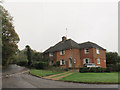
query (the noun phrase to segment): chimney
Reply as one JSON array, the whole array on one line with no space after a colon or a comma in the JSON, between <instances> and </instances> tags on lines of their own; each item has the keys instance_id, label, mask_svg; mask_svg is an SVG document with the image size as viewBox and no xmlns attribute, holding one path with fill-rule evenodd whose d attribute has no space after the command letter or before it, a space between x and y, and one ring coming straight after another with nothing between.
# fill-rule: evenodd
<instances>
[{"instance_id":1,"label":"chimney","mask_svg":"<svg viewBox=\"0 0 120 90\"><path fill-rule=\"evenodd\" d=\"M64 36L62 38L62 42L64 42L67 38Z\"/></svg>"}]
</instances>

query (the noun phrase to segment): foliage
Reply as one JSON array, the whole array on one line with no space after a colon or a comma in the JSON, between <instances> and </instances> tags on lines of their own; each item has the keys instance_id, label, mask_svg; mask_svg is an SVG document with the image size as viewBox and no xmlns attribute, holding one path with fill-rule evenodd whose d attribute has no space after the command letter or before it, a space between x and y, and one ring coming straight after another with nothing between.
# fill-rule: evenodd
<instances>
[{"instance_id":1,"label":"foliage","mask_svg":"<svg viewBox=\"0 0 120 90\"><path fill-rule=\"evenodd\" d=\"M17 43L19 42L19 38L16 32L15 31L13 24L12 25L13 19L10 15L7 10L5 10L0 4L0 15L2 22L2 26L0 26L1 29L2 27L2 52L3 50L2 55L2 65L8 65L10 61L12 56L15 54L18 49Z\"/></svg>"},{"instance_id":2,"label":"foliage","mask_svg":"<svg viewBox=\"0 0 120 90\"><path fill-rule=\"evenodd\" d=\"M43 60L42 57L42 53L34 51L33 52L32 60L35 61L42 61Z\"/></svg>"},{"instance_id":3,"label":"foliage","mask_svg":"<svg viewBox=\"0 0 120 90\"><path fill-rule=\"evenodd\" d=\"M79 68L79 72L83 73L90 72L106 72L106 69L105 68L95 67L82 67L84 68ZM110 72L110 71L109 70L109 72Z\"/></svg>"},{"instance_id":4,"label":"foliage","mask_svg":"<svg viewBox=\"0 0 120 90\"><path fill-rule=\"evenodd\" d=\"M60 72L64 72L65 71L63 67L58 67L52 66L48 66L48 67L44 69L54 71L58 72L56 71Z\"/></svg>"},{"instance_id":5,"label":"foliage","mask_svg":"<svg viewBox=\"0 0 120 90\"><path fill-rule=\"evenodd\" d=\"M106 62L107 66L109 64L115 64L119 62L120 62L120 55L119 57L117 52L106 52Z\"/></svg>"},{"instance_id":6,"label":"foliage","mask_svg":"<svg viewBox=\"0 0 120 90\"><path fill-rule=\"evenodd\" d=\"M60 66L60 61L56 61L56 66Z\"/></svg>"},{"instance_id":7,"label":"foliage","mask_svg":"<svg viewBox=\"0 0 120 90\"><path fill-rule=\"evenodd\" d=\"M32 62L32 60L31 62L32 56L31 57L32 53L31 55L31 49L29 45L27 45L26 48L26 53L28 62L28 66L31 66Z\"/></svg>"},{"instance_id":8,"label":"foliage","mask_svg":"<svg viewBox=\"0 0 120 90\"><path fill-rule=\"evenodd\" d=\"M107 70L110 70L112 72L116 72L120 71L120 57L117 52L106 52L106 58Z\"/></svg>"},{"instance_id":9,"label":"foliage","mask_svg":"<svg viewBox=\"0 0 120 90\"><path fill-rule=\"evenodd\" d=\"M31 66L37 69L46 69L44 68L48 67L48 62L47 62L35 61L37 62L33 62Z\"/></svg>"},{"instance_id":10,"label":"foliage","mask_svg":"<svg viewBox=\"0 0 120 90\"><path fill-rule=\"evenodd\" d=\"M28 65L28 61L27 60L24 60L17 62L17 65L23 66L27 66Z\"/></svg>"}]
</instances>

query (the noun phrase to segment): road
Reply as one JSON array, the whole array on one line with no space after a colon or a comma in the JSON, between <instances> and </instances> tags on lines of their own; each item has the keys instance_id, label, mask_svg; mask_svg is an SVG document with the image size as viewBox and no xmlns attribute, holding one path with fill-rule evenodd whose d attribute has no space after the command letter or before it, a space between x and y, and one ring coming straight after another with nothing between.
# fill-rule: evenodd
<instances>
[{"instance_id":1,"label":"road","mask_svg":"<svg viewBox=\"0 0 120 90\"><path fill-rule=\"evenodd\" d=\"M118 88L118 85L117 84L107 85L97 84L99 85L95 84L82 84L78 83L66 82L58 81L48 80L40 78L33 76L28 73L21 73L27 70L26 68L17 66L18 65L12 65L5 70L3 70L2 86L4 88Z\"/></svg>"}]
</instances>

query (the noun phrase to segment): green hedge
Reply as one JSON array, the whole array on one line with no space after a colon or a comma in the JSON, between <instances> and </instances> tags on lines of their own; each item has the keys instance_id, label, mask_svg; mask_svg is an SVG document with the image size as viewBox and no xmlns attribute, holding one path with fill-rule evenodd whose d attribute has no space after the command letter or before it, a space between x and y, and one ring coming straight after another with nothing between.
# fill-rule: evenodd
<instances>
[{"instance_id":1,"label":"green hedge","mask_svg":"<svg viewBox=\"0 0 120 90\"><path fill-rule=\"evenodd\" d=\"M116 64L109 64L107 65L107 69L108 69L112 72L120 72L120 63Z\"/></svg>"},{"instance_id":2,"label":"green hedge","mask_svg":"<svg viewBox=\"0 0 120 90\"><path fill-rule=\"evenodd\" d=\"M48 67L48 62L39 62L41 61L32 63L32 67L38 69L43 69L47 67Z\"/></svg>"},{"instance_id":3,"label":"green hedge","mask_svg":"<svg viewBox=\"0 0 120 90\"><path fill-rule=\"evenodd\" d=\"M79 72L83 73L90 72L110 72L110 69L108 69L97 67L82 67L84 68L79 68Z\"/></svg>"},{"instance_id":4,"label":"green hedge","mask_svg":"<svg viewBox=\"0 0 120 90\"><path fill-rule=\"evenodd\" d=\"M60 66L60 61L56 61L56 66Z\"/></svg>"},{"instance_id":5,"label":"green hedge","mask_svg":"<svg viewBox=\"0 0 120 90\"><path fill-rule=\"evenodd\" d=\"M24 60L17 62L17 65L23 66L27 66L28 65L28 61L27 60Z\"/></svg>"}]
</instances>

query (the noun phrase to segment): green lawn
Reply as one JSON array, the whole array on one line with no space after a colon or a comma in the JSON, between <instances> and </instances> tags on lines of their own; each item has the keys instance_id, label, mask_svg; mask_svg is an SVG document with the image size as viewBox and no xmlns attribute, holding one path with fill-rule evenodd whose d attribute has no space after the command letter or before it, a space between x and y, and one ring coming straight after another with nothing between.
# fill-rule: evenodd
<instances>
[{"instance_id":1,"label":"green lawn","mask_svg":"<svg viewBox=\"0 0 120 90\"><path fill-rule=\"evenodd\" d=\"M41 77L46 76L53 75L54 74L63 73L63 71L59 72L47 70L43 70L31 69L30 72L30 74Z\"/></svg>"},{"instance_id":2,"label":"green lawn","mask_svg":"<svg viewBox=\"0 0 120 90\"><path fill-rule=\"evenodd\" d=\"M118 73L116 72L114 73L75 73L66 77L65 77L60 80L67 81L77 82L90 83L118 83Z\"/></svg>"}]
</instances>

